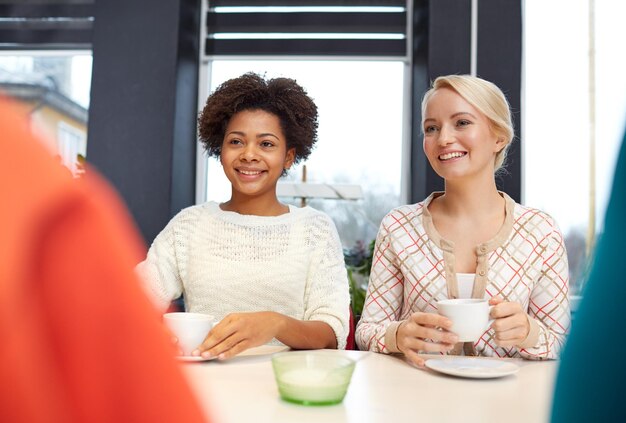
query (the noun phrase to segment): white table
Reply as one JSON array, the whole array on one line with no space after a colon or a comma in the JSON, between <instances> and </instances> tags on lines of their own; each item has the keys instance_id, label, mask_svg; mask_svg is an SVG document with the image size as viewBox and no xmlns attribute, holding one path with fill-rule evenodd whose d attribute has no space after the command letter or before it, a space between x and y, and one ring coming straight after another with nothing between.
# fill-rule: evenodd
<instances>
[{"instance_id":1,"label":"white table","mask_svg":"<svg viewBox=\"0 0 626 423\"><path fill-rule=\"evenodd\" d=\"M302 406L285 402L280 399L271 367L271 354L282 348L265 346L257 348L225 362L216 361L184 363L184 370L200 402L215 423L269 422L311 423L356 422L479 422L548 422L551 403L553 384L557 366L555 361L538 362L510 359L521 367L517 374L498 379L462 379L416 368L407 363L402 357L356 351L336 351L359 360L355 369L351 383L343 403L331 406Z\"/></svg>"}]
</instances>

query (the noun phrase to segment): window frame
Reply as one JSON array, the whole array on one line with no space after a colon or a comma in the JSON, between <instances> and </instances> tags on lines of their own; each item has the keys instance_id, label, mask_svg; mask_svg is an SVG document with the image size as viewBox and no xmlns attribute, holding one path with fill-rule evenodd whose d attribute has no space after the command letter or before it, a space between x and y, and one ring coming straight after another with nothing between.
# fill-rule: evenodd
<instances>
[{"instance_id":1,"label":"window frame","mask_svg":"<svg viewBox=\"0 0 626 423\"><path fill-rule=\"evenodd\" d=\"M328 55L306 55L278 54L274 55L252 54L239 55L235 54L210 55L206 54L206 44L209 37L207 26L209 7L209 1L203 1L201 13L199 61L198 100L198 113L202 110L210 91L211 70L213 61L239 60L286 61L290 60L307 61L399 61L403 63L403 101L402 108L403 112L402 121L401 170L400 203L405 204L411 200L411 159L412 137L412 112L413 108L411 95L412 89L412 83L413 55L411 54L413 46L413 19L413 0L406 0L406 2L394 2L393 6L397 3L405 3L406 22L405 27L405 50L403 55L364 55L360 54ZM201 144L197 142L196 161L196 205L207 201L207 189L208 159ZM381 2L383 6L390 2Z\"/></svg>"}]
</instances>

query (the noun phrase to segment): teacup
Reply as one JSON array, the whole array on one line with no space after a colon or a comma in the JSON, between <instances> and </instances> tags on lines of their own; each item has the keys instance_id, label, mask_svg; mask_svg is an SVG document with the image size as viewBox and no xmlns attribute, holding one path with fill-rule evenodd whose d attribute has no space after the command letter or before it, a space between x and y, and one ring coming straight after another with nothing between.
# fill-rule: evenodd
<instances>
[{"instance_id":1,"label":"teacup","mask_svg":"<svg viewBox=\"0 0 626 423\"><path fill-rule=\"evenodd\" d=\"M494 322L489 316L492 306L489 306L488 300L482 299L450 299L437 302L437 309L439 314L446 317L451 320L453 324L450 330L458 336L460 342L476 342L480 337L489 327Z\"/></svg>"},{"instance_id":2,"label":"teacup","mask_svg":"<svg viewBox=\"0 0 626 423\"><path fill-rule=\"evenodd\" d=\"M210 315L186 312L174 312L172 313L167 313L163 315L163 321L177 339L178 345L182 352L182 355L189 356L193 350L200 346L209 332L212 328L214 323L214 317Z\"/></svg>"}]
</instances>

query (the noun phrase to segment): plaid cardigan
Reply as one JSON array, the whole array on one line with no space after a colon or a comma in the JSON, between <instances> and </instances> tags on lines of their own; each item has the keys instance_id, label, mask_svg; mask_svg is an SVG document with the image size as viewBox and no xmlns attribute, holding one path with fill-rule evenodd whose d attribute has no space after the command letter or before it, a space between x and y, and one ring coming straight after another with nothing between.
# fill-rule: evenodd
<instances>
[{"instance_id":1,"label":"plaid cardigan","mask_svg":"<svg viewBox=\"0 0 626 423\"><path fill-rule=\"evenodd\" d=\"M476 343L457 344L450 354L459 354L462 347L467 355L506 357L520 357L537 360L557 358L565 340L570 324L568 264L562 235L552 218L544 212L517 204L508 195L501 193L505 199L506 213L504 224L494 238L476 247L477 265L472 298L489 298L500 295L506 301L520 303L529 315L530 333L520 346L508 348L497 347L495 340L495 332L489 328ZM356 331L356 341L360 349L386 353L400 352L395 344L397 327L415 311L437 313L436 301L458 297L458 287L455 269L454 244L440 236L433 224L427 205L440 193L433 193L424 202L399 207L391 211L382 221L377 238L364 310Z\"/></svg>"}]
</instances>

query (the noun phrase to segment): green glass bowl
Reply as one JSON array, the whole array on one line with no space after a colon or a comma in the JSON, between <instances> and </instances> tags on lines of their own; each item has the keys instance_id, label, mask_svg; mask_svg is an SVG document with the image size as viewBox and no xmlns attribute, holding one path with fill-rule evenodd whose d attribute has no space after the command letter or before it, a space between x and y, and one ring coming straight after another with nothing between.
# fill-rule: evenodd
<instances>
[{"instance_id":1,"label":"green glass bowl","mask_svg":"<svg viewBox=\"0 0 626 423\"><path fill-rule=\"evenodd\" d=\"M302 351L298 352L285 352L272 355L272 365L279 392L282 399L289 402L306 405L330 405L342 402L346 394L356 362L339 352L323 352Z\"/></svg>"}]
</instances>

